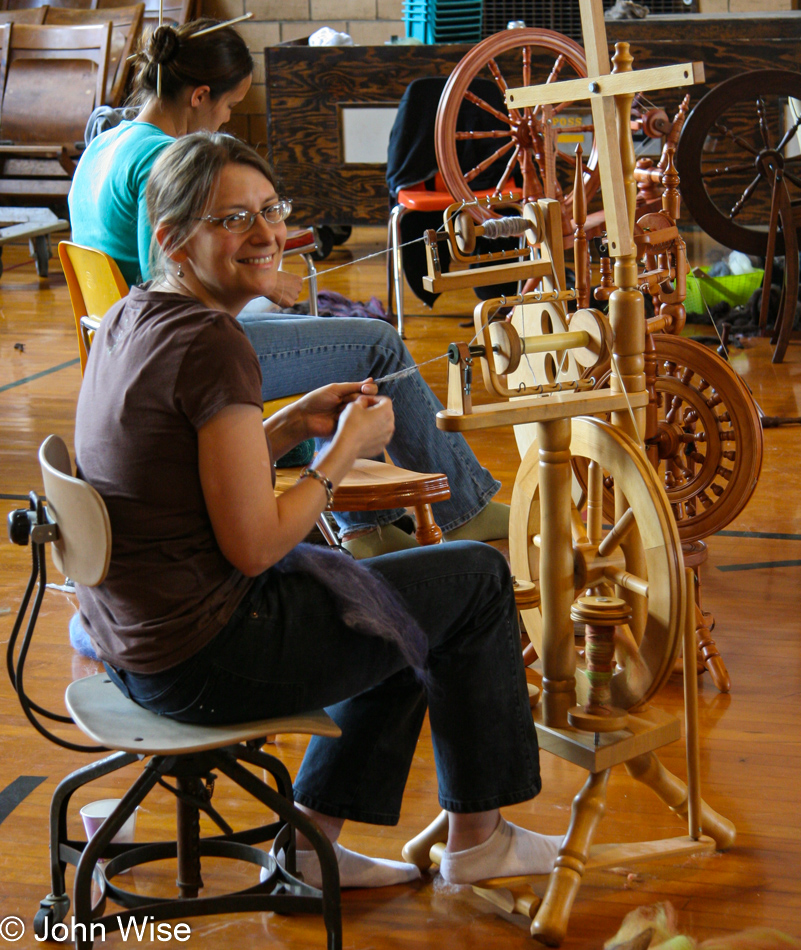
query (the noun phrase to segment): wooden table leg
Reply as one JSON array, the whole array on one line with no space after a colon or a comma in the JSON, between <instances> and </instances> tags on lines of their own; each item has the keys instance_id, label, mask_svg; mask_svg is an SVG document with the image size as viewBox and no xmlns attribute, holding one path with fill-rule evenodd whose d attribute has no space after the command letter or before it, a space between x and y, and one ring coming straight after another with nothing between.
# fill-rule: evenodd
<instances>
[{"instance_id":1,"label":"wooden table leg","mask_svg":"<svg viewBox=\"0 0 801 950\"><path fill-rule=\"evenodd\" d=\"M432 509L429 503L415 505L415 511L417 526L415 535L418 542L422 546L441 543L442 539L442 531L436 523L434 519Z\"/></svg>"},{"instance_id":2,"label":"wooden table leg","mask_svg":"<svg viewBox=\"0 0 801 950\"><path fill-rule=\"evenodd\" d=\"M651 788L669 808L684 819L688 819L689 795L687 785L666 769L652 751L625 762L626 769L632 777ZM714 840L719 850L725 850L732 846L736 837L736 829L733 823L716 812L702 800L700 806L701 832Z\"/></svg>"},{"instance_id":3,"label":"wooden table leg","mask_svg":"<svg viewBox=\"0 0 801 950\"><path fill-rule=\"evenodd\" d=\"M604 813L606 804L606 792L610 769L595 773L590 773L584 785L573 801L570 825L550 876L546 893L531 926L532 937L549 946L556 947L560 945L565 936L573 903L578 893L585 866L588 860L590 847L598 824Z\"/></svg>"}]
</instances>

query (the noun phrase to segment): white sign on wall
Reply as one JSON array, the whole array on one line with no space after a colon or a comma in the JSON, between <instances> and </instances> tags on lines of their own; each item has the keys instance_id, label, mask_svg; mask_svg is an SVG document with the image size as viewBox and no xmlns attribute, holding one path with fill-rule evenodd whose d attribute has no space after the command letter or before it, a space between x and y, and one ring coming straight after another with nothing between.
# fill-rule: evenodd
<instances>
[{"instance_id":1,"label":"white sign on wall","mask_svg":"<svg viewBox=\"0 0 801 950\"><path fill-rule=\"evenodd\" d=\"M370 164L379 165L387 163L389 137L397 112L397 105L374 105L366 103L359 103L351 105L339 105L341 143L343 164Z\"/></svg>"}]
</instances>

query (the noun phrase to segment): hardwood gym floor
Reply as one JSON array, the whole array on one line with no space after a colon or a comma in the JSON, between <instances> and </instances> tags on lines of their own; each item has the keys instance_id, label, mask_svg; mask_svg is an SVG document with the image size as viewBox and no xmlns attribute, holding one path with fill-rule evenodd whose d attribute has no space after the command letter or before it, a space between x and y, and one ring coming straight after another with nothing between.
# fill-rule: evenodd
<instances>
[{"instance_id":1,"label":"hardwood gym floor","mask_svg":"<svg viewBox=\"0 0 801 950\"><path fill-rule=\"evenodd\" d=\"M574 907L565 950L599 950L631 908L660 901L673 902L683 931L702 939L764 924L801 937L801 621L801 515L799 427L766 430L762 476L750 503L727 530L709 540L710 557L703 570L703 602L718 621L714 634L733 681L730 695L719 694L706 673L699 679L703 798L737 825L738 839L731 852L632 865L587 875ZM23 246L6 246L0 290L0 498L6 511L23 505L29 489L42 490L35 452L47 433L58 432L72 445L73 416L80 380L74 327L65 281L54 258L49 279L39 280ZM57 748L32 732L5 677L0 685L0 917L17 916L28 930L15 947L33 948L32 920L40 899L49 891L47 821L50 796L58 780L81 763L81 756ZM530 946L527 924L499 914L465 888L446 887L436 876L415 885L343 895L346 948L438 948L448 943L473 950ZM265 914L191 920L190 941L162 945L231 950L245 945L297 950L324 946L324 928L317 918L288 918ZM46 595L27 680L34 697L57 707L69 679L92 672L95 665L72 654L66 629L75 597L50 589ZM386 857L399 857L401 846L438 814L431 742L424 729L409 781L401 822L397 828L347 827L344 844ZM618 768L611 778L606 815L599 827L598 841L635 841L682 834L681 822L653 794ZM774 367L768 342L761 339L733 352L732 365L746 379L767 416L801 416L801 347L791 345L784 363ZM470 339L472 332L462 326L476 300L467 293L444 296L429 313L408 293L408 347L419 362L444 353L450 341ZM586 777L578 768L542 753L544 790L537 800L507 811L518 822L553 835L566 829L571 801ZM7 641L30 567L28 552L4 542L0 544L0 640ZM320 277L320 289L335 289L355 300L386 299L383 256ZM469 438L477 454L504 484L499 500L508 501L519 458L510 432L494 429ZM140 813L136 836L143 840L169 834L172 806L167 793L154 793ZM321 271L379 249L384 235L379 229L359 229L321 265ZM235 822L246 822L254 815L219 782L214 803ZM75 805L118 794L131 777L124 773L85 791ZM256 874L209 864L206 876L209 890ZM675 675L656 703L676 715L681 713L681 682ZM304 750L302 739L281 738L277 748L293 773ZM682 742L660 751L663 764L682 778L686 775ZM157 882L171 885L171 869L132 872L136 887L146 890ZM423 375L444 399L445 361L426 365ZM122 937L109 934L103 946L122 947Z\"/></svg>"}]
</instances>

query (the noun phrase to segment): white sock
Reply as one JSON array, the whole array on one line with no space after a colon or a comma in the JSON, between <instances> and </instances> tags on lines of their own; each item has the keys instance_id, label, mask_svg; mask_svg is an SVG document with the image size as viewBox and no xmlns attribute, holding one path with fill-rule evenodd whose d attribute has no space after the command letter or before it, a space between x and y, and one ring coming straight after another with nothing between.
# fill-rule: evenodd
<instances>
[{"instance_id":1,"label":"white sock","mask_svg":"<svg viewBox=\"0 0 801 950\"><path fill-rule=\"evenodd\" d=\"M439 871L445 881L452 884L469 884L490 878L549 873L552 869L563 839L562 836L546 836L519 827L501 818L494 832L486 841L475 847L455 852L444 852Z\"/></svg>"},{"instance_id":2,"label":"white sock","mask_svg":"<svg viewBox=\"0 0 801 950\"><path fill-rule=\"evenodd\" d=\"M417 866L403 862L367 856L349 850L334 842L333 847L338 862L341 888L369 888L390 886L418 879L422 876ZM322 885L322 880L320 864L315 850L296 850L296 870L302 875L305 882L319 889ZM283 852L279 852L277 859L282 867L284 863Z\"/></svg>"}]
</instances>

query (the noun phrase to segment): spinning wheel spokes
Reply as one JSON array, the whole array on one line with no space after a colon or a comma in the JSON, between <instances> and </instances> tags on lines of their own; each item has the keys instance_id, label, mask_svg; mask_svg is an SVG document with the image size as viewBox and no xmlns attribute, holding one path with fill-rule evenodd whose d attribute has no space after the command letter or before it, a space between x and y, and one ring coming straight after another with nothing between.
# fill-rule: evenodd
<instances>
[{"instance_id":1,"label":"spinning wheel spokes","mask_svg":"<svg viewBox=\"0 0 801 950\"><path fill-rule=\"evenodd\" d=\"M683 540L699 540L724 527L741 511L751 496L760 472L762 453L761 430L757 412L749 393L728 364L699 344L669 336L654 336L659 361L657 393L660 402L659 443L660 470Z\"/></svg>"},{"instance_id":2,"label":"spinning wheel spokes","mask_svg":"<svg viewBox=\"0 0 801 950\"><path fill-rule=\"evenodd\" d=\"M656 474L630 439L609 424L593 418L581 417L572 420L571 454L584 460L590 473L586 524L574 505L572 515L575 592L589 591L608 595L616 589L632 606L634 619L630 631L622 633L626 648L619 654L623 664L612 678L612 704L628 710L644 703L659 690L671 672L680 644L684 591L681 575L680 542L664 491L660 490ZM539 575L540 494L539 483L539 447L535 441L524 456L513 490L509 537L511 566L516 577L537 582ZM605 477L612 477L623 490L628 506L610 530L604 529L602 513ZM529 638L539 654L542 648L542 620L538 608L521 612ZM577 679L579 695L584 691L583 676Z\"/></svg>"},{"instance_id":3,"label":"spinning wheel spokes","mask_svg":"<svg viewBox=\"0 0 801 950\"><path fill-rule=\"evenodd\" d=\"M693 341L669 335L655 334L653 338L658 362L656 389L658 403L657 444L659 472L683 542L698 541L722 529L740 513L752 495L761 470L762 454L761 426L755 404L746 387L727 363L706 347ZM603 506L609 521L614 510L614 481L605 476ZM573 471L582 490L588 491L589 476L586 467L577 460ZM608 385L608 374L599 380L599 386Z\"/></svg>"},{"instance_id":4,"label":"spinning wheel spokes","mask_svg":"<svg viewBox=\"0 0 801 950\"><path fill-rule=\"evenodd\" d=\"M580 45L560 34L540 29L515 29L494 35L481 42L462 59L446 84L438 110L435 134L438 166L453 197L468 200L472 197L471 183L492 163L508 155L507 160L495 179L494 186L497 191L514 175L525 198L555 197L562 201L567 211L571 206L575 159L571 149L558 147L560 135L575 141L592 134L592 127L584 117L589 109L567 103L551 106L506 110L487 101L487 97L469 88L475 79L486 79L491 85L483 88L498 90L501 101L507 88L535 83L537 73L551 82L566 78L587 77L586 61ZM467 130L458 128L460 108L468 101L498 125L492 129ZM460 143L493 139L503 143L490 158L474 163L466 160L458 147ZM598 188L595 145L585 141L584 153L589 155L586 185L589 198ZM475 209L476 218L488 218L492 212Z\"/></svg>"},{"instance_id":5,"label":"spinning wheel spokes","mask_svg":"<svg viewBox=\"0 0 801 950\"><path fill-rule=\"evenodd\" d=\"M767 225L778 171L790 193L791 200L801 200L801 160L796 143L801 132L801 74L779 70L756 70L725 81L714 87L694 108L683 128L676 159L682 194L690 214L709 235L724 245L751 254L765 256L768 238ZM784 253L783 236L778 234L775 254Z\"/></svg>"}]
</instances>

